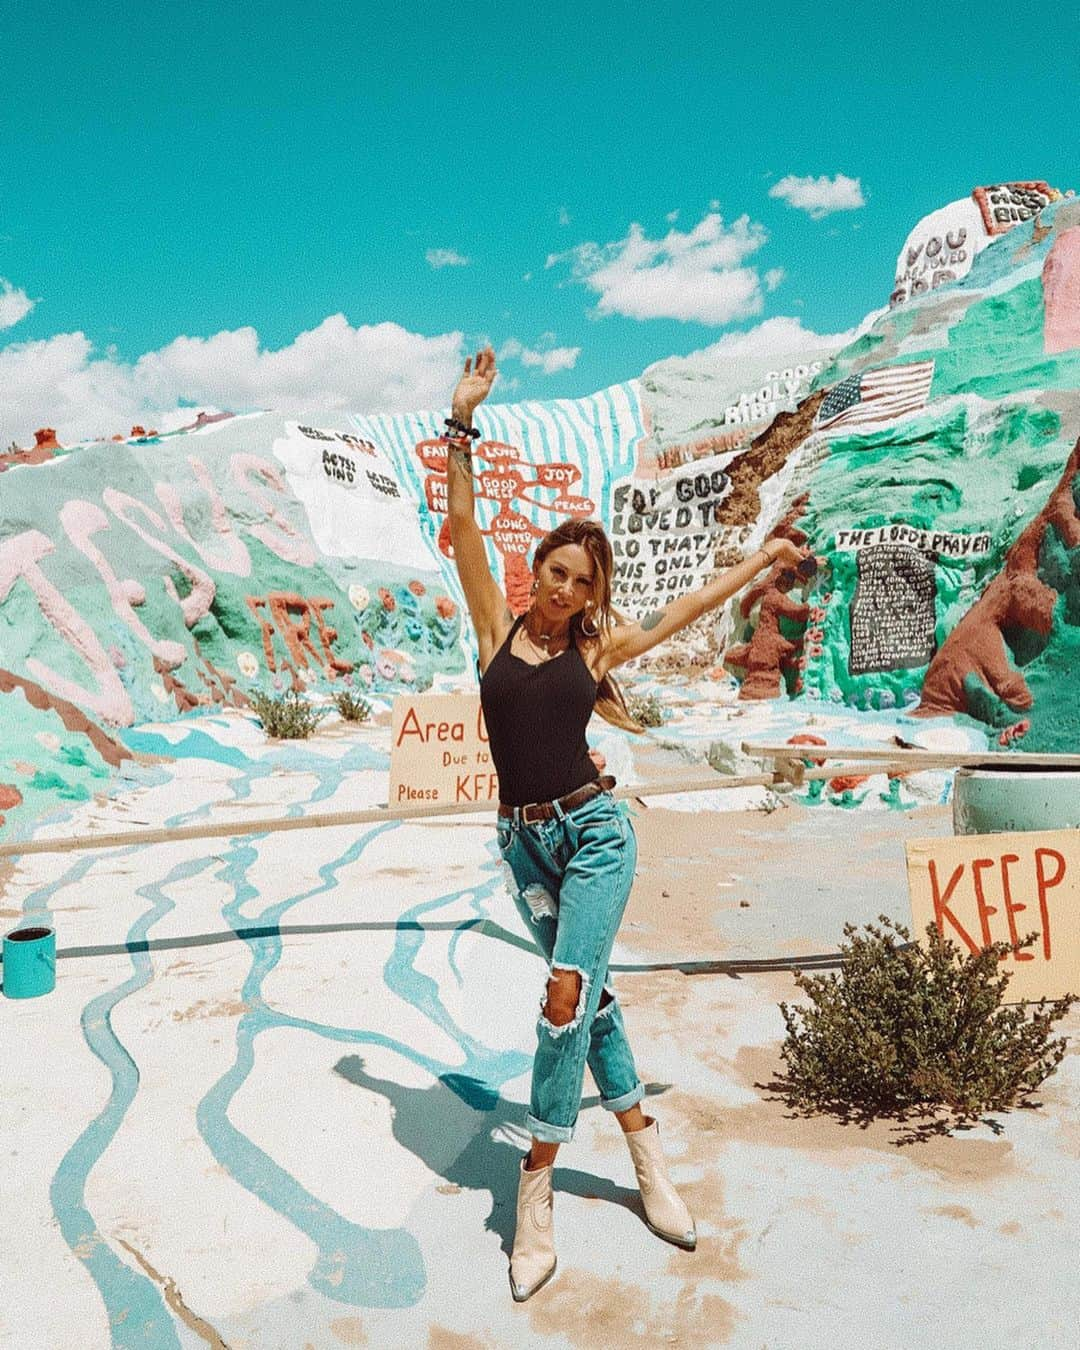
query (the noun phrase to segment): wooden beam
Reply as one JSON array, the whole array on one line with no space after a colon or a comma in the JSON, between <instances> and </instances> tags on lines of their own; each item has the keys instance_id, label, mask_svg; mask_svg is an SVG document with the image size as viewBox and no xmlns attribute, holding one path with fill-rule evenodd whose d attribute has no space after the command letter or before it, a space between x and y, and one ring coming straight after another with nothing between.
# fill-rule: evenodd
<instances>
[{"instance_id":1,"label":"wooden beam","mask_svg":"<svg viewBox=\"0 0 1080 1350\"><path fill-rule=\"evenodd\" d=\"M0 857L62 853L180 842L189 840L231 838L301 830L375 824L396 821L437 819L470 816L489 817L497 805L492 802L407 807L378 806L371 808L294 817L273 817L223 821L178 827L171 829L157 828L85 834L66 838L37 840L0 844ZM752 786L772 786L778 779L774 772L754 775L727 776L715 775L707 779L667 780L654 784L636 784L614 791L616 798L621 799Z\"/></svg>"},{"instance_id":2,"label":"wooden beam","mask_svg":"<svg viewBox=\"0 0 1080 1350\"><path fill-rule=\"evenodd\" d=\"M869 763L884 761L897 765L907 765L912 768L977 767L1004 769L1023 767L1080 769L1080 754L1042 754L1023 752L965 751L939 751L920 748L841 746L806 744L760 745L744 741L741 747L743 753L753 758L780 760L809 760L842 758Z\"/></svg>"}]
</instances>

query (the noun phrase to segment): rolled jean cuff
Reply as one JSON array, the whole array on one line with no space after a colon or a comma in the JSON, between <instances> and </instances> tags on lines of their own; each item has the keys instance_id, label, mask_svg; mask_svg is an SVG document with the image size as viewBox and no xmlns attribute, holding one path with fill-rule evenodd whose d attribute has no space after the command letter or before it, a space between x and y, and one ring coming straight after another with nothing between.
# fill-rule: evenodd
<instances>
[{"instance_id":1,"label":"rolled jean cuff","mask_svg":"<svg viewBox=\"0 0 1080 1350\"><path fill-rule=\"evenodd\" d=\"M526 1120L526 1127L533 1138L542 1142L560 1144L570 1142L573 1136L574 1127L556 1125L541 1121L532 1115L527 1113Z\"/></svg>"},{"instance_id":2,"label":"rolled jean cuff","mask_svg":"<svg viewBox=\"0 0 1080 1350\"><path fill-rule=\"evenodd\" d=\"M625 1111L637 1104L642 1100L645 1094L644 1085L639 1082L634 1088L618 1097L610 1100L601 1099L601 1105L606 1111L618 1113Z\"/></svg>"}]
</instances>

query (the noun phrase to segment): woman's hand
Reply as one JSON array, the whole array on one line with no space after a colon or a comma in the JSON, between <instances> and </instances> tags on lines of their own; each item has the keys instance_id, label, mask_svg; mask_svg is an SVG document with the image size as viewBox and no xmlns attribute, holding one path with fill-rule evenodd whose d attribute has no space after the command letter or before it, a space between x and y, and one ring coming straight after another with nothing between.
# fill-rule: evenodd
<instances>
[{"instance_id":1,"label":"woman's hand","mask_svg":"<svg viewBox=\"0 0 1080 1350\"><path fill-rule=\"evenodd\" d=\"M797 568L799 564L810 555L808 548L796 546L790 539L782 537L774 537L767 540L760 551L769 558L769 565L780 563Z\"/></svg>"},{"instance_id":2,"label":"woman's hand","mask_svg":"<svg viewBox=\"0 0 1080 1350\"><path fill-rule=\"evenodd\" d=\"M454 392L452 400L452 416L468 425L475 409L489 394L497 374L494 350L489 346L476 354L475 361L471 357L466 359L463 373Z\"/></svg>"}]
</instances>

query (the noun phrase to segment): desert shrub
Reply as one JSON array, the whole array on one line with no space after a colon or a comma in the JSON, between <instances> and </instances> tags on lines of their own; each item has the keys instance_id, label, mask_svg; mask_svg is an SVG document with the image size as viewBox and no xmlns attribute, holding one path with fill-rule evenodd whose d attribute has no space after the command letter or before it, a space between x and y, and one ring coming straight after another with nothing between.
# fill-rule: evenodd
<instances>
[{"instance_id":1,"label":"desert shrub","mask_svg":"<svg viewBox=\"0 0 1080 1350\"><path fill-rule=\"evenodd\" d=\"M269 694L262 691L256 691L248 696L253 710L267 735L272 738L293 739L309 737L330 709L316 707L294 690L290 689L279 695Z\"/></svg>"},{"instance_id":2,"label":"desert shrub","mask_svg":"<svg viewBox=\"0 0 1080 1350\"><path fill-rule=\"evenodd\" d=\"M367 720L371 712L371 706L350 688L341 688L333 694L333 703L341 717L348 722L361 723Z\"/></svg>"},{"instance_id":3,"label":"desert shrub","mask_svg":"<svg viewBox=\"0 0 1080 1350\"><path fill-rule=\"evenodd\" d=\"M1000 959L1014 949L1010 944L994 943L978 954L963 954L931 924L925 945L914 945L908 930L882 916L878 925L845 926L841 972L819 977L796 972L796 984L810 999L809 1007L780 1005L787 1032L781 1052L787 1073L778 1085L790 1104L805 1111L825 1111L864 1121L874 1117L945 1114L955 1124L1022 1103L1056 1067L1065 1053L1065 1039L1051 1039L1052 1025L1067 1012L1074 998L1002 1005L1010 977ZM1033 936L1017 946L1031 946Z\"/></svg>"},{"instance_id":4,"label":"desert shrub","mask_svg":"<svg viewBox=\"0 0 1080 1350\"><path fill-rule=\"evenodd\" d=\"M631 716L636 722L645 727L658 727L663 725L664 719L663 709L659 699L655 694L644 695L630 694L627 699L627 706Z\"/></svg>"},{"instance_id":5,"label":"desert shrub","mask_svg":"<svg viewBox=\"0 0 1080 1350\"><path fill-rule=\"evenodd\" d=\"M739 770L739 760L735 749L721 741L711 741L708 746L706 753L706 761L711 769L721 774L737 774Z\"/></svg>"}]
</instances>

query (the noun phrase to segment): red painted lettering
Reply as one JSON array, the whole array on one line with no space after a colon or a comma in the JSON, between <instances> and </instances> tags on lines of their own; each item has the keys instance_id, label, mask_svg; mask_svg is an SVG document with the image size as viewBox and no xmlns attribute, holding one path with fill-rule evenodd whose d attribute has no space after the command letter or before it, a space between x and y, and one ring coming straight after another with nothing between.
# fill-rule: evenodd
<instances>
[{"instance_id":1,"label":"red painted lettering","mask_svg":"<svg viewBox=\"0 0 1080 1350\"><path fill-rule=\"evenodd\" d=\"M456 774L455 779L455 802L482 802L490 800L496 796L498 789L497 776L493 773Z\"/></svg>"},{"instance_id":2,"label":"red painted lettering","mask_svg":"<svg viewBox=\"0 0 1080 1350\"><path fill-rule=\"evenodd\" d=\"M1020 939L1014 915L1026 911L1027 905L1014 902L1012 895L1008 869L1010 864L1020 861L1018 855L1008 853L1001 856L1000 860L1002 879L1002 888L1005 910L1009 928L1010 941L1015 945ZM1034 953L1027 951L1015 951L1014 956L1017 961L1034 960Z\"/></svg>"},{"instance_id":3,"label":"red painted lettering","mask_svg":"<svg viewBox=\"0 0 1080 1350\"><path fill-rule=\"evenodd\" d=\"M538 464L534 466L537 481L539 485L549 488L569 487L581 478L581 470L576 466L565 463L554 463L552 464Z\"/></svg>"},{"instance_id":4,"label":"red painted lettering","mask_svg":"<svg viewBox=\"0 0 1080 1350\"><path fill-rule=\"evenodd\" d=\"M977 908L980 921L983 947L989 946L993 940L990 931L989 918L997 912L997 907L989 904L984 894L982 878L982 872L993 867L995 860L991 858L979 858L973 860L971 866Z\"/></svg>"},{"instance_id":5,"label":"red painted lettering","mask_svg":"<svg viewBox=\"0 0 1080 1350\"><path fill-rule=\"evenodd\" d=\"M417 736L423 743L425 740L424 731L414 707L409 707L404 718L395 744L399 747L407 736Z\"/></svg>"},{"instance_id":6,"label":"red painted lettering","mask_svg":"<svg viewBox=\"0 0 1080 1350\"><path fill-rule=\"evenodd\" d=\"M977 954L980 949L965 930L948 907L950 899L963 874L964 864L960 864L950 879L943 895L940 889L935 859L930 859L928 865L929 876L931 882L934 919L941 934L945 932L944 924L946 917L957 933L965 943L972 954Z\"/></svg>"},{"instance_id":7,"label":"red painted lettering","mask_svg":"<svg viewBox=\"0 0 1080 1350\"><path fill-rule=\"evenodd\" d=\"M1049 915L1046 895L1047 891L1061 882L1065 874L1066 866L1064 857L1056 850L1048 848L1036 848L1035 855L1038 896L1041 920L1043 925L1042 936L1043 955L1046 960L1051 960L1051 940ZM1054 858L1058 864L1054 877L1048 880L1044 872L1044 862L1045 858Z\"/></svg>"}]
</instances>

